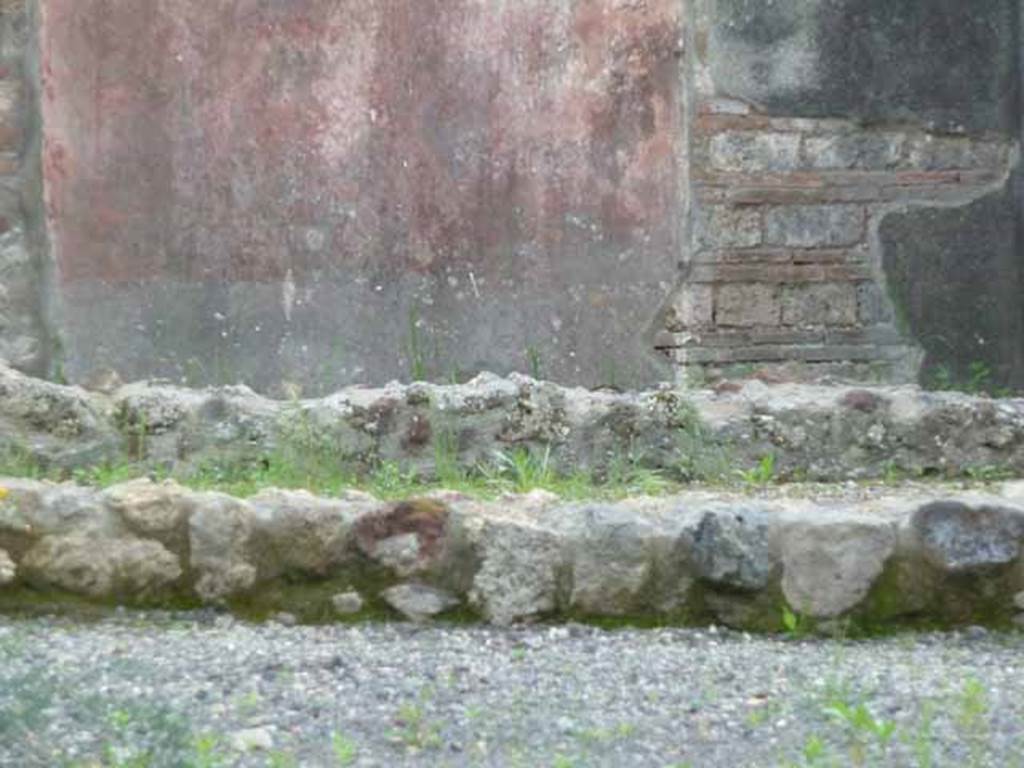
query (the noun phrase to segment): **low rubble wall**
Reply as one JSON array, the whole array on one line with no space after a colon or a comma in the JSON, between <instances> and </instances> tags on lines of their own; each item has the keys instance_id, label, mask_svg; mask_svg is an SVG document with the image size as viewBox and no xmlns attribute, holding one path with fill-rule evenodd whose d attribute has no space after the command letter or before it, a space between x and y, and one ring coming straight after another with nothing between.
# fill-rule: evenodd
<instances>
[{"instance_id":1,"label":"low rubble wall","mask_svg":"<svg viewBox=\"0 0 1024 768\"><path fill-rule=\"evenodd\" d=\"M254 617L276 616L282 620L329 621L391 612L418 621L437 617L478 618L499 625L550 618L679 623L713 622L761 631L813 625L876 628L908 622L1007 625L1024 614L1024 485L1011 482L988 494L953 495L938 486L831 498L762 498L726 493L695 492L669 498L643 498L614 503L567 503L544 491L482 503L449 491L403 502L384 502L355 491L330 499L272 489L246 500L142 479L103 490L22 479L0 479L0 609L46 609L77 601L143 606L221 606Z\"/></svg>"},{"instance_id":2,"label":"low rubble wall","mask_svg":"<svg viewBox=\"0 0 1024 768\"><path fill-rule=\"evenodd\" d=\"M568 388L519 376L503 378L485 374L464 385L392 384L378 389L350 388L323 399L284 401L267 399L244 387L193 390L155 383L133 383L105 393L52 384L0 366L0 452L17 452L46 467L67 471L99 464L133 462L152 467L179 468L213 462L271 462L284 449L364 470L389 462L425 474L433 473L440 458L469 468L492 459L496 452L526 450L547 457L558 470L602 472L615 461L677 473L685 480L714 480L751 468L771 457L773 480L831 481L925 475L1024 475L1024 399L990 399L950 392L926 392L912 386L875 388L727 382L714 391L670 389L625 393Z\"/></svg>"}]
</instances>

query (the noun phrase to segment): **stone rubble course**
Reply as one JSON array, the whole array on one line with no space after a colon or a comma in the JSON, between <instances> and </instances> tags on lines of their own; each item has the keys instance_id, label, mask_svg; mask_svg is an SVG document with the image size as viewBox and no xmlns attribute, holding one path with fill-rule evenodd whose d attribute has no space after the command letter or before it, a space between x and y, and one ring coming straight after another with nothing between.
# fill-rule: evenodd
<instances>
[{"instance_id":1,"label":"stone rubble course","mask_svg":"<svg viewBox=\"0 0 1024 768\"><path fill-rule=\"evenodd\" d=\"M896 473L954 476L994 469L1024 476L1024 399L992 399L950 392L925 392L916 387L864 387L726 382L715 391L669 389L622 393L569 388L516 375L504 379L487 373L461 385L391 384L377 389L350 388L318 400L275 401L240 386L195 390L158 383L134 382L107 395L30 378L0 364L0 452L25 453L46 466L66 471L128 460L155 467L187 470L211 461L268 461L281 450L325 454L363 471L389 461L429 475L443 446L455 454L445 458L469 467L494 461L496 453L524 449L550 458L551 466L566 471L602 471L623 460L672 472L682 469L700 476L750 470L771 454L777 479L829 481L888 477Z\"/></svg>"},{"instance_id":2,"label":"stone rubble course","mask_svg":"<svg viewBox=\"0 0 1024 768\"><path fill-rule=\"evenodd\" d=\"M785 606L806 618L825 622L846 617L869 625L910 621L1003 625L1022 618L1024 513L1017 484L958 495L946 486L919 486L859 497L789 497L704 491L618 502L567 503L541 492L484 502L446 491L402 502L384 502L359 492L328 500L303 493L269 490L247 500L142 479L103 490L34 480L0 480L0 607L61 607L83 601L134 606L209 605L264 617L288 614L303 622L387 612L417 621L467 611L496 626L555 617L722 624L743 628L779 628Z\"/></svg>"}]
</instances>

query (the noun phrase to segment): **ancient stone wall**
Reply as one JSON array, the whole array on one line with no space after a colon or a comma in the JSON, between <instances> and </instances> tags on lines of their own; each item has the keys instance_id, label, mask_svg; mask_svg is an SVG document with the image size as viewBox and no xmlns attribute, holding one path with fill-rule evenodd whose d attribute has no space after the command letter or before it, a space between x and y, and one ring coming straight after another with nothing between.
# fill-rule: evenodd
<instances>
[{"instance_id":1,"label":"ancient stone wall","mask_svg":"<svg viewBox=\"0 0 1024 768\"><path fill-rule=\"evenodd\" d=\"M320 394L348 384L379 384L391 378L462 379L480 371L521 372L588 386L639 387L689 374L746 373L777 364L799 378L821 374L990 388L1024 386L1024 314L1021 310L1021 3L1017 0L815 0L774 4L751 0L525 0L515 3L382 0L211 3L187 0L125 4L114 12L101 0L3 0L2 11L0 278L0 356L33 373L61 373L72 381L159 376L194 385L245 382L268 394Z\"/></svg>"},{"instance_id":2,"label":"ancient stone wall","mask_svg":"<svg viewBox=\"0 0 1024 768\"><path fill-rule=\"evenodd\" d=\"M635 385L669 376L653 354L648 331L675 278L684 191L677 176L681 142L681 6L677 1L533 0L497 4L478 0L297 0L289 3L183 1L130 3L112 14L101 0L42 0L46 188L69 377L80 380L109 367L126 379L156 374L196 383L244 381L277 393L285 381L319 393L344 384L427 377L446 380L481 370L527 370L569 382Z\"/></svg>"},{"instance_id":3,"label":"ancient stone wall","mask_svg":"<svg viewBox=\"0 0 1024 768\"><path fill-rule=\"evenodd\" d=\"M420 623L435 618L479 618L499 626L542 619L627 619L664 624L720 624L745 630L782 631L784 605L827 632L869 631L916 624L1013 626L1024 621L1024 511L1019 483L984 494L954 494L936 489L853 498L754 499L728 494L690 493L662 499L643 498L622 502L568 503L546 492L505 496L494 502L480 502L446 490L418 500L390 503L353 491L334 499L271 489L245 500L218 493L196 493L170 482L137 481L102 490L0 477L0 610L82 608L84 600L98 605L219 607L237 610L248 617L317 622L394 614Z\"/></svg>"},{"instance_id":4,"label":"ancient stone wall","mask_svg":"<svg viewBox=\"0 0 1024 768\"><path fill-rule=\"evenodd\" d=\"M39 166L39 145L41 138L38 119L33 57L35 20L31 5L19 0L3 0L0 4L0 356L22 370L41 375L50 372L52 339L46 319L48 272L42 211Z\"/></svg>"},{"instance_id":5,"label":"ancient stone wall","mask_svg":"<svg viewBox=\"0 0 1024 768\"><path fill-rule=\"evenodd\" d=\"M693 97L691 168L696 215L682 285L670 311L663 345L684 368L797 361L819 368L900 380L916 378L924 351L926 376L1020 383L1023 347L1019 306L1021 279L1016 170L1019 161L1018 2L990 0L980 3L860 0L771 4L741 0L699 0L690 14Z\"/></svg>"}]
</instances>

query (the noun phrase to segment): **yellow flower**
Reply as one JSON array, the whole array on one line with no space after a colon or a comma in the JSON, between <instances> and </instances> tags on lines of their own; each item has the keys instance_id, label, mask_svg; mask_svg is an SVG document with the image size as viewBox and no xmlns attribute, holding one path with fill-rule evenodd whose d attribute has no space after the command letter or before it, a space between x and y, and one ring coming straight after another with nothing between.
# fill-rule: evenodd
<instances>
[{"instance_id":1,"label":"yellow flower","mask_svg":"<svg viewBox=\"0 0 1024 768\"><path fill-rule=\"evenodd\" d=\"M1 501L9 495L9 493L8 489L7 489L2 486L0 486L0 501Z\"/></svg>"}]
</instances>

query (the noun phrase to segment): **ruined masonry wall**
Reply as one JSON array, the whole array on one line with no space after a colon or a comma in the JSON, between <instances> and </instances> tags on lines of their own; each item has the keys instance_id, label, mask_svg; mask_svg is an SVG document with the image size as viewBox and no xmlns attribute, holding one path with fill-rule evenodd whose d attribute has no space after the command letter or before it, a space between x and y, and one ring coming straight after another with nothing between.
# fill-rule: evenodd
<instances>
[{"instance_id":1,"label":"ruined masonry wall","mask_svg":"<svg viewBox=\"0 0 1024 768\"><path fill-rule=\"evenodd\" d=\"M701 102L694 126L693 172L697 212L692 257L684 267L683 284L669 313L663 345L683 368L758 363L858 364L881 380L914 381L922 358L888 293L879 228L887 214L914 206L952 209L1002 187L1019 159L1017 144L1013 140L942 136L919 130L866 130L848 121L771 117L756 113L746 103L711 97Z\"/></svg>"},{"instance_id":2,"label":"ruined masonry wall","mask_svg":"<svg viewBox=\"0 0 1024 768\"><path fill-rule=\"evenodd\" d=\"M30 5L21 0L1 0L0 5L0 356L21 370L40 375L48 373L51 341L45 321L46 302L43 286L47 283L39 159L41 135L39 128L34 85L32 45L35 21Z\"/></svg>"},{"instance_id":3,"label":"ruined masonry wall","mask_svg":"<svg viewBox=\"0 0 1024 768\"><path fill-rule=\"evenodd\" d=\"M0 0L0 356L20 371L81 384L158 377L193 386L245 383L270 396L319 396L349 385L380 385L392 379L467 380L481 371L522 372L570 385L638 390L676 379L705 381L781 367L783 378L812 379L826 373L870 381L938 383L991 391L1024 388L1024 183L1019 168L1022 130L1020 0L803 0L786 4L745 0L535 0L493 5L476 0L239 2L229 7L198 0L130 3L114 12L97 0Z\"/></svg>"}]
</instances>

